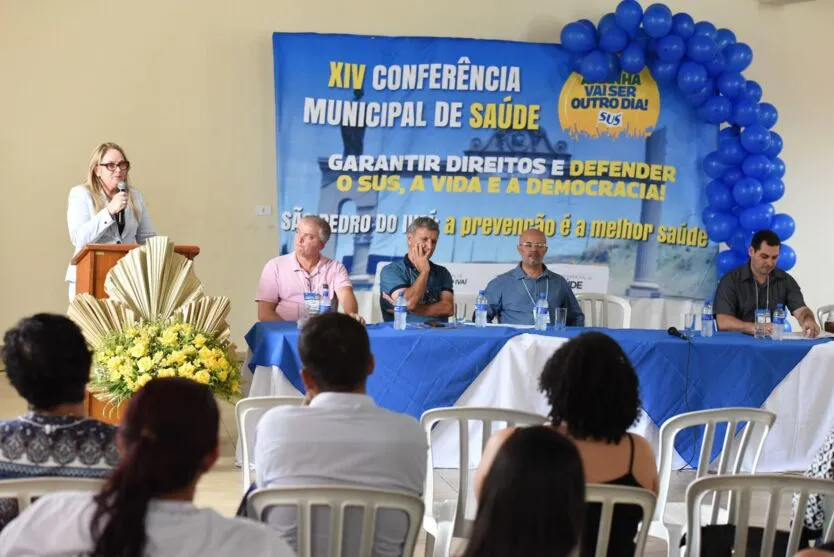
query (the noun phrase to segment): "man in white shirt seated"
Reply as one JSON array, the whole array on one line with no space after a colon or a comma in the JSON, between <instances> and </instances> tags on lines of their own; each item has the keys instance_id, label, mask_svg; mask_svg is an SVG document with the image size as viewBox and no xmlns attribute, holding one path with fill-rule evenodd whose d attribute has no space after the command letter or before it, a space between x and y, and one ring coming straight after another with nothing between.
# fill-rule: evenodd
<instances>
[{"instance_id":1,"label":"man in white shirt seated","mask_svg":"<svg viewBox=\"0 0 834 557\"><path fill-rule=\"evenodd\" d=\"M308 406L275 408L267 412L258 424L254 454L257 487L325 485L367 487L402 491L421 495L424 488L427 444L423 430L413 418L377 407L366 393L366 380L375 367L368 336L363 325L345 314L329 313L312 318L302 330L298 345L302 365L301 376L306 389ZM373 552L374 557L400 556L408 525L407 517L403 512L390 510L378 513ZM296 508L274 508L266 520L296 549ZM329 555L329 510L314 508L312 549L313 555ZM359 509L347 509L343 556L357 555L361 536L362 517Z\"/></svg>"}]
</instances>

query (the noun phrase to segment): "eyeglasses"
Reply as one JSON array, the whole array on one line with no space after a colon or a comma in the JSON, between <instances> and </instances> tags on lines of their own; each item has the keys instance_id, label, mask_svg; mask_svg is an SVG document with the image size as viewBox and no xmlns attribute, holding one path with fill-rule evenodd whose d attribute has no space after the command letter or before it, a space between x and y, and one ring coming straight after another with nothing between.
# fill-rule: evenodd
<instances>
[{"instance_id":1,"label":"eyeglasses","mask_svg":"<svg viewBox=\"0 0 834 557\"><path fill-rule=\"evenodd\" d=\"M527 241L529 242L523 242L519 244L521 247L529 249L534 248L539 249L543 249L547 247L547 243L535 243L531 242Z\"/></svg>"},{"instance_id":2,"label":"eyeglasses","mask_svg":"<svg viewBox=\"0 0 834 557\"><path fill-rule=\"evenodd\" d=\"M130 167L129 161L122 161L118 163L113 162L105 163L100 163L99 166L105 167L109 171L114 173L117 168L123 171L128 171Z\"/></svg>"}]
</instances>

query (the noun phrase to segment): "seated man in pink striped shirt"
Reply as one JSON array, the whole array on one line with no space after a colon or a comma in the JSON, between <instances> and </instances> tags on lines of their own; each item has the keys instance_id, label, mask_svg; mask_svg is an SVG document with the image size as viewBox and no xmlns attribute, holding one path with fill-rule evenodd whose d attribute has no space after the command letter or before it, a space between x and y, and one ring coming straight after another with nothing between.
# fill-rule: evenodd
<instances>
[{"instance_id":1,"label":"seated man in pink striped shirt","mask_svg":"<svg viewBox=\"0 0 834 557\"><path fill-rule=\"evenodd\" d=\"M358 304L346 269L340 262L329 259L321 254L331 234L331 229L326 220L314 215L305 215L298 223L294 240L294 252L274 258L266 263L260 277L256 299L258 306L258 320L263 321L294 321L298 320L305 293L316 293L322 296L325 285L332 302L333 311L337 311L341 302L344 312L361 321L363 320L358 314Z\"/></svg>"}]
</instances>

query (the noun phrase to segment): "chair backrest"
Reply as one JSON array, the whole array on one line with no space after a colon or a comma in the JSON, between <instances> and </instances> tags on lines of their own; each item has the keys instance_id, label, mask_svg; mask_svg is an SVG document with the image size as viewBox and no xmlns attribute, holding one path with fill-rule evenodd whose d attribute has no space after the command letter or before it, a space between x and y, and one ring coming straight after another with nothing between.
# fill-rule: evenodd
<instances>
[{"instance_id":1,"label":"chair backrest","mask_svg":"<svg viewBox=\"0 0 834 557\"><path fill-rule=\"evenodd\" d=\"M630 328L631 314L631 306L629 301L623 298L613 295L598 293L581 293L576 296L578 302L585 316L585 326L592 327L621 328ZM621 317L620 321L616 323L610 311L610 305L618 306Z\"/></svg>"},{"instance_id":2,"label":"chair backrest","mask_svg":"<svg viewBox=\"0 0 834 557\"><path fill-rule=\"evenodd\" d=\"M253 438L252 434L259 420L267 410L280 406L297 406L302 404L304 397L282 396L261 396L259 397L250 397L239 400L236 404L235 409L236 422L242 450L242 472L243 492L247 492L252 482L251 475L251 465L254 448Z\"/></svg>"},{"instance_id":3,"label":"chair backrest","mask_svg":"<svg viewBox=\"0 0 834 557\"><path fill-rule=\"evenodd\" d=\"M99 491L104 485L104 479L59 477L38 477L0 480L0 500L7 499L15 499L17 503L17 512L20 513L30 506L34 499L50 493L62 491Z\"/></svg>"},{"instance_id":4,"label":"chair backrest","mask_svg":"<svg viewBox=\"0 0 834 557\"><path fill-rule=\"evenodd\" d=\"M828 314L834 312L834 305L826 305L818 308L817 313L818 320L821 327L823 327Z\"/></svg>"},{"instance_id":5,"label":"chair backrest","mask_svg":"<svg viewBox=\"0 0 834 557\"><path fill-rule=\"evenodd\" d=\"M614 510L616 505L630 505L639 506L643 512L643 518L640 524L635 542L635 557L643 555L656 502L656 495L648 490L640 488L613 485L589 484L586 487L586 503L601 503L600 520L595 553L595 557L605 557L608 553L610 534Z\"/></svg>"},{"instance_id":6,"label":"chair backrest","mask_svg":"<svg viewBox=\"0 0 834 557\"><path fill-rule=\"evenodd\" d=\"M773 553L780 505L786 492L791 495L799 494L788 541L786 557L792 557L796 553L801 536L806 506L809 494L818 493L834 497L834 481L776 474L748 475L708 477L699 479L689 485L686 494L688 544L686 555L699 557L701 549L701 526L717 522L715 516L705 520L701 510L704 497L711 493L714 501L722 492L731 493L728 517L730 524L735 524L734 554L746 555L752 493L764 493L768 495L766 524L763 529L760 557L771 557ZM823 530L824 541L832 540L832 524L834 517L828 516Z\"/></svg>"},{"instance_id":7,"label":"chair backrest","mask_svg":"<svg viewBox=\"0 0 834 557\"><path fill-rule=\"evenodd\" d=\"M417 495L403 492L370 488L319 486L299 486L295 487L277 487L254 490L249 496L247 504L248 515L263 522L266 518L265 513L269 508L277 506L295 507L297 514L297 557L311 557L312 521L312 507L327 507L331 509L329 545L331 557L341 557L344 530L345 512L348 507L364 510L358 556L364 557L372 554L378 510L402 511L408 516L408 529L404 541L402 555L409 556L413 554L416 541L422 522L424 510L423 500Z\"/></svg>"},{"instance_id":8,"label":"chair backrest","mask_svg":"<svg viewBox=\"0 0 834 557\"><path fill-rule=\"evenodd\" d=\"M433 511L433 485L432 430L435 424L444 421L454 421L458 423L459 439L459 470L456 508L454 514L453 536L458 537L465 537L464 530L469 480L470 422L475 422L474 426L481 428L480 452L482 453L492 433L494 422L505 423L507 427L533 425L540 425L548 422L548 418L538 414L508 409L481 407L450 407L429 410L422 415L420 421L427 436L428 448L428 461L424 496L428 517Z\"/></svg>"},{"instance_id":9,"label":"chair backrest","mask_svg":"<svg viewBox=\"0 0 834 557\"><path fill-rule=\"evenodd\" d=\"M716 472L718 476L739 474L746 454L755 445L755 450L750 471L755 472L764 444L776 418L775 413L755 408L722 408L685 413L675 416L666 421L660 428L659 473L659 489L656 519L662 520L667 500L672 470L672 463L675 452L674 442L677 435L688 428L704 426L704 430L696 473L696 478L704 477L708 473L716 430L718 424L727 424L719 458L719 463ZM758 424L764 429L758 443L751 444L751 437L754 429ZM737 427L745 423L740 438L736 434ZM718 514L718 506L714 497L712 513ZM729 461L736 455L731 466Z\"/></svg>"}]
</instances>

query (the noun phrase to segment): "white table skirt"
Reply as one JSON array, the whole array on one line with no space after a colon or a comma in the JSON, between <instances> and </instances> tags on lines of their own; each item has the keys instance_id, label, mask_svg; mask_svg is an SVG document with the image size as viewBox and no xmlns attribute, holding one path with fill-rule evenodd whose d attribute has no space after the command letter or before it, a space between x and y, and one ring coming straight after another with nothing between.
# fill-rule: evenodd
<instances>
[{"instance_id":1,"label":"white table skirt","mask_svg":"<svg viewBox=\"0 0 834 557\"><path fill-rule=\"evenodd\" d=\"M834 343L815 345L768 397L762 407L777 413L777 420L769 436L759 464L759 472L805 470L834 423L834 405L830 404L834 381ZM544 396L538 389L538 376L547 359L567 339L524 334L511 338L459 399L455 406L479 406L509 408L547 414L548 405ZM252 378L249 396L296 396L300 395L278 367L259 367ZM459 468L457 430L448 424L436 428L432 435L434 466L440 468ZM659 439L657 426L645 414L631 430L647 438L657 454ZM480 425L470 427L470 468L477 467L480 456ZM684 462L678 458L675 465L680 466Z\"/></svg>"}]
</instances>

